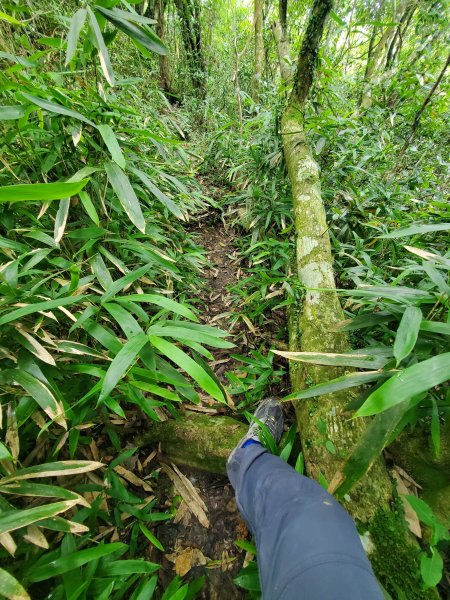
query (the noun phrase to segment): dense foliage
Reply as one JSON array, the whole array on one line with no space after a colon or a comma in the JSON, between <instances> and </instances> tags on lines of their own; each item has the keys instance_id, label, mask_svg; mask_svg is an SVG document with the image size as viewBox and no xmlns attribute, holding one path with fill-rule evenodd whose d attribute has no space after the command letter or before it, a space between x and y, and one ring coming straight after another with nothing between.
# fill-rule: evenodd
<instances>
[{"instance_id":1,"label":"dense foliage","mask_svg":"<svg viewBox=\"0 0 450 600\"><path fill-rule=\"evenodd\" d=\"M334 255L337 286L348 318L339 328L350 333L354 351L336 357L285 353L287 315L304 295L294 264L294 231L290 188L284 165L279 125L289 88L279 77L277 51L271 24L279 18L278 7L264 2L264 70L254 97L254 8L240 2L158 1L148 3L107 1L81 6L47 1L39 10L15 2L0 4L0 120L2 125L0 180L0 369L2 441L0 445L0 593L8 598L103 599L194 598L204 581L184 582L176 576L166 590L157 589L159 564L141 550L143 540L163 550L151 527L176 515L176 505L161 510L154 497L160 471L147 467L136 470L136 447L123 441L123 431L134 421L134 432L165 415L177 416L180 403L200 404L206 396L244 413L285 376L277 353L294 360L346 368L339 377L286 398L307 398L342 389L357 388L358 398L345 409L356 417L375 415L367 433L342 466L341 496L347 493L381 452L401 436L425 435L430 462L448 464L450 389L450 321L448 165L447 2L340 2L328 19L314 85L305 114L308 139L321 169L322 189ZM216 210L241 232L237 245L244 275L229 289L234 303L228 326L241 323L252 332L273 326L276 336L254 339L247 356L233 355L239 366L227 374L228 390L214 375L212 350L233 348L225 331L201 324L199 299L205 256L189 226ZM440 582L449 538L445 511L413 496L409 502L429 531L419 553L424 589ZM300 2L290 5L286 34L290 39L292 73L310 3ZM256 571L252 562L235 581L258 598ZM294 426L280 454L303 471L303 455L294 452ZM96 441L102 436L113 451L108 463L99 460ZM224 191L219 201L210 199L197 174ZM450 488L448 473L438 485Z\"/></svg>"}]
</instances>

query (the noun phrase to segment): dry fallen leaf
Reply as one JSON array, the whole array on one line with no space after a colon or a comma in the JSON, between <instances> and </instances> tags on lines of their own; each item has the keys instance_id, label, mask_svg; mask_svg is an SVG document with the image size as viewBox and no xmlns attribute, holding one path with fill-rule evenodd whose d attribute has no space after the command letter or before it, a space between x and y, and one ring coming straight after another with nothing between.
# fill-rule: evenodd
<instances>
[{"instance_id":1,"label":"dry fallen leaf","mask_svg":"<svg viewBox=\"0 0 450 600\"><path fill-rule=\"evenodd\" d=\"M151 492L152 488L147 482L140 478L130 471L119 465L114 467L114 471L119 475L129 482L136 486L141 487L146 491Z\"/></svg>"},{"instance_id":2,"label":"dry fallen leaf","mask_svg":"<svg viewBox=\"0 0 450 600\"><path fill-rule=\"evenodd\" d=\"M176 466L172 462L172 467L162 462L161 467L172 481L177 491L181 496L189 509L196 517L205 528L209 528L209 521L207 515L207 507L188 478L183 475Z\"/></svg>"},{"instance_id":3,"label":"dry fallen leaf","mask_svg":"<svg viewBox=\"0 0 450 600\"><path fill-rule=\"evenodd\" d=\"M422 538L422 533L420 523L416 513L411 506L404 496L410 494L410 490L406 486L404 482L397 471L394 470L393 473L394 479L396 480L397 490L403 504L406 522L410 531L419 538Z\"/></svg>"},{"instance_id":4,"label":"dry fallen leaf","mask_svg":"<svg viewBox=\"0 0 450 600\"><path fill-rule=\"evenodd\" d=\"M164 555L169 561L174 562L176 574L181 577L187 574L193 567L206 565L210 559L204 556L202 552L197 548L188 547L183 549L179 548L172 554Z\"/></svg>"}]
</instances>

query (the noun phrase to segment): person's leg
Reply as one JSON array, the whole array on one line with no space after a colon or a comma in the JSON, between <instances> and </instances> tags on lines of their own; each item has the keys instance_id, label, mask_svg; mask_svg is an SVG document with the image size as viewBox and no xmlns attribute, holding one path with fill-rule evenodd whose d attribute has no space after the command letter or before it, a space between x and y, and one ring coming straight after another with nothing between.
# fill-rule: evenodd
<instances>
[{"instance_id":1,"label":"person's leg","mask_svg":"<svg viewBox=\"0 0 450 600\"><path fill-rule=\"evenodd\" d=\"M255 538L259 571L264 600L382 600L383 596L365 554L357 531L352 519L333 497L314 481L299 474L279 457L269 454L259 443L252 443L246 447L236 449L230 458L227 467L229 478L235 490L238 507Z\"/></svg>"}]
</instances>

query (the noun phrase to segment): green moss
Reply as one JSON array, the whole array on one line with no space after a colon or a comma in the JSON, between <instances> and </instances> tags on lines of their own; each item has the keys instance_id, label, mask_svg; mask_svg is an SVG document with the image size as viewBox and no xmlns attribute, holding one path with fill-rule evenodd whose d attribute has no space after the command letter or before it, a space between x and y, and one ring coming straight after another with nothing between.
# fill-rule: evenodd
<instances>
[{"instance_id":1,"label":"green moss","mask_svg":"<svg viewBox=\"0 0 450 600\"><path fill-rule=\"evenodd\" d=\"M419 567L419 548L412 543L408 543L408 533L403 515L403 510L398 499L391 511L380 510L375 516L369 527L370 536L375 548L374 552L370 555L371 562L376 575L379 580L394 600L436 600L440 597L435 589L423 590Z\"/></svg>"}]
</instances>

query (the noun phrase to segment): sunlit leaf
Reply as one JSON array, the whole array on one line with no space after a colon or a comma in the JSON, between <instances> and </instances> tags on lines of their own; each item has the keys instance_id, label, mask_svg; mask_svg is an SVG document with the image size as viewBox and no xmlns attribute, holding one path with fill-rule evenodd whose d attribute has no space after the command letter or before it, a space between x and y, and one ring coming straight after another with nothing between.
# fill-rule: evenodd
<instances>
[{"instance_id":1,"label":"sunlit leaf","mask_svg":"<svg viewBox=\"0 0 450 600\"><path fill-rule=\"evenodd\" d=\"M88 6L87 10L89 17L91 27L95 37L101 66L105 78L111 86L115 86L115 80L108 51L101 31L95 15Z\"/></svg>"},{"instance_id":2,"label":"sunlit leaf","mask_svg":"<svg viewBox=\"0 0 450 600\"><path fill-rule=\"evenodd\" d=\"M189 374L204 390L217 400L223 402L225 401L223 393L218 384L193 359L171 342L155 336L149 336L150 341L159 351Z\"/></svg>"},{"instance_id":3,"label":"sunlit leaf","mask_svg":"<svg viewBox=\"0 0 450 600\"><path fill-rule=\"evenodd\" d=\"M67 37L67 46L65 64L66 66L71 61L75 54L78 41L80 33L85 21L87 12L85 8L80 8L73 16L71 20L69 29Z\"/></svg>"},{"instance_id":4,"label":"sunlit leaf","mask_svg":"<svg viewBox=\"0 0 450 600\"><path fill-rule=\"evenodd\" d=\"M102 137L102 138L110 153L114 162L118 164L121 168L125 168L126 162L120 146L116 136L114 132L110 126L106 124L102 124L97 127Z\"/></svg>"},{"instance_id":5,"label":"sunlit leaf","mask_svg":"<svg viewBox=\"0 0 450 600\"><path fill-rule=\"evenodd\" d=\"M99 402L105 399L114 389L117 384L132 364L143 347L148 342L148 338L145 334L140 333L128 341L121 349L115 357L109 367L104 380L99 398Z\"/></svg>"},{"instance_id":6,"label":"sunlit leaf","mask_svg":"<svg viewBox=\"0 0 450 600\"><path fill-rule=\"evenodd\" d=\"M123 208L133 224L141 231L144 233L146 225L139 201L127 176L118 165L112 162L105 163L106 172L110 183L116 194Z\"/></svg>"},{"instance_id":7,"label":"sunlit leaf","mask_svg":"<svg viewBox=\"0 0 450 600\"><path fill-rule=\"evenodd\" d=\"M382 385L370 395L361 408L357 411L356 416L367 416L377 414L447 381L450 377L450 353L443 353L413 365L399 372Z\"/></svg>"},{"instance_id":8,"label":"sunlit leaf","mask_svg":"<svg viewBox=\"0 0 450 600\"><path fill-rule=\"evenodd\" d=\"M405 358L410 354L416 344L422 320L422 313L419 307L408 306L405 310L396 334L393 351L398 365Z\"/></svg>"},{"instance_id":9,"label":"sunlit leaf","mask_svg":"<svg viewBox=\"0 0 450 600\"><path fill-rule=\"evenodd\" d=\"M22 202L26 201L41 202L54 200L58 200L72 196L80 192L88 182L88 179L84 179L75 183L62 182L42 184L23 184L0 187L0 203L11 202Z\"/></svg>"},{"instance_id":10,"label":"sunlit leaf","mask_svg":"<svg viewBox=\"0 0 450 600\"><path fill-rule=\"evenodd\" d=\"M3 596L9 600L30 600L30 596L19 582L9 573L3 569L0 569L0 592Z\"/></svg>"}]
</instances>

